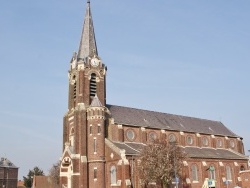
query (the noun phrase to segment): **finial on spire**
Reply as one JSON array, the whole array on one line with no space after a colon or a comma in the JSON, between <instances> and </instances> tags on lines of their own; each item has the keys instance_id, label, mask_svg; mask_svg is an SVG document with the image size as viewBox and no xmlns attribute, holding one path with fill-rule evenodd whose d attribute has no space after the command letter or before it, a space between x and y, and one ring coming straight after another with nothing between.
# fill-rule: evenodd
<instances>
[{"instance_id":1,"label":"finial on spire","mask_svg":"<svg viewBox=\"0 0 250 188\"><path fill-rule=\"evenodd\" d=\"M90 3L90 0L87 0L87 3Z\"/></svg>"}]
</instances>

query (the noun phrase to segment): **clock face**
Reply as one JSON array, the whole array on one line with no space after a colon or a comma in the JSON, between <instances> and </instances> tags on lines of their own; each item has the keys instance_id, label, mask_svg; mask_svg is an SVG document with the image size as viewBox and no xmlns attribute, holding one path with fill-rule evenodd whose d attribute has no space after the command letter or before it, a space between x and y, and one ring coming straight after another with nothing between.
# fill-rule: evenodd
<instances>
[{"instance_id":1,"label":"clock face","mask_svg":"<svg viewBox=\"0 0 250 188\"><path fill-rule=\"evenodd\" d=\"M95 67L97 67L99 64L99 60L97 58L93 58L92 60L91 58L91 65Z\"/></svg>"}]
</instances>

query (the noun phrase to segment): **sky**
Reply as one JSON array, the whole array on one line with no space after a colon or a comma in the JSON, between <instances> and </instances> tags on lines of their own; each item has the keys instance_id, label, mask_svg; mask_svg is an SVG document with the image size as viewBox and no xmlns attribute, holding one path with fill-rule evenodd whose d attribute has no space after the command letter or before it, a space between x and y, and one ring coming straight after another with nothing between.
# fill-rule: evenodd
<instances>
[{"instance_id":1,"label":"sky","mask_svg":"<svg viewBox=\"0 0 250 188\"><path fill-rule=\"evenodd\" d=\"M249 23L250 15L250 0L235 1L230 0L211 1L189 0L143 0L139 1L91 0L91 7L99 55L108 68L107 75L107 104L125 106L199 118L220 121L243 139L247 156L250 148L250 128L249 124L250 108L250 73L250 27ZM41 1L27 0L9 0L1 2L0 11L0 63L1 67L0 82L0 156L9 158L19 169L19 179L27 175L29 170L37 166L47 174L52 165L58 161L62 153L62 134L63 116L67 111L68 79L67 75L70 60L74 51L78 50L86 4L86 0L45 0Z\"/></svg>"}]
</instances>

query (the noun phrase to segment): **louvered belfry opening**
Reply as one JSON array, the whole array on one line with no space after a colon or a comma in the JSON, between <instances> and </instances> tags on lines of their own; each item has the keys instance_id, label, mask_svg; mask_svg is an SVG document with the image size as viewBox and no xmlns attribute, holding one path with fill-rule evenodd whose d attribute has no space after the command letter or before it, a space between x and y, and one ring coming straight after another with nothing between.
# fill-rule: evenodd
<instances>
[{"instance_id":1,"label":"louvered belfry opening","mask_svg":"<svg viewBox=\"0 0 250 188\"><path fill-rule=\"evenodd\" d=\"M96 93L96 74L94 73L91 74L90 85L90 97L94 97Z\"/></svg>"},{"instance_id":2,"label":"louvered belfry opening","mask_svg":"<svg viewBox=\"0 0 250 188\"><path fill-rule=\"evenodd\" d=\"M75 100L76 98L76 76L74 74L73 79L75 81L73 87L74 87L73 90L73 96Z\"/></svg>"},{"instance_id":3,"label":"louvered belfry opening","mask_svg":"<svg viewBox=\"0 0 250 188\"><path fill-rule=\"evenodd\" d=\"M74 99L76 99L76 83L74 83Z\"/></svg>"}]
</instances>

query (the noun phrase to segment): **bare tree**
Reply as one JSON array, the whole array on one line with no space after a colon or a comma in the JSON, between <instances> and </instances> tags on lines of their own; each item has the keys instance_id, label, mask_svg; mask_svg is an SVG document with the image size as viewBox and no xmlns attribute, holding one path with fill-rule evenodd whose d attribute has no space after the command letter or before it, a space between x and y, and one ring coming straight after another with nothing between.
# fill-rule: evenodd
<instances>
[{"instance_id":1,"label":"bare tree","mask_svg":"<svg viewBox=\"0 0 250 188\"><path fill-rule=\"evenodd\" d=\"M54 188L58 188L59 186L60 170L60 161L56 162L58 163L53 164L53 165L49 170L49 175L52 182Z\"/></svg>"},{"instance_id":2,"label":"bare tree","mask_svg":"<svg viewBox=\"0 0 250 188\"><path fill-rule=\"evenodd\" d=\"M164 141L155 140L155 141L142 148L138 160L139 160L138 173L139 177L143 182L146 187L152 182L156 183L157 187L161 187L162 188L166 187L171 184L172 180L175 178L180 177L179 174L182 168L185 155L181 149L175 143L171 143Z\"/></svg>"}]
</instances>

